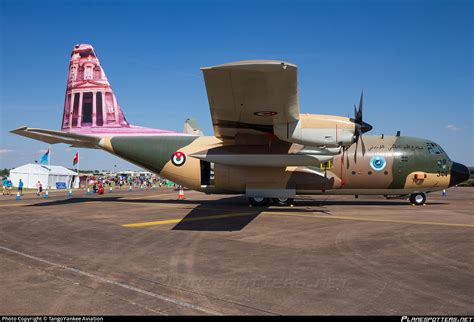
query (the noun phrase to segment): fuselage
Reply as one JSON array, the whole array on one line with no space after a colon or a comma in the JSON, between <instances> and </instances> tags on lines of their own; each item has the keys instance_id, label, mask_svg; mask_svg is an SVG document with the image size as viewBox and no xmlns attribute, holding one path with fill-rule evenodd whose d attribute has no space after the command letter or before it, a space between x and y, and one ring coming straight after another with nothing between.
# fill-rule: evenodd
<instances>
[{"instance_id":1,"label":"fuselage","mask_svg":"<svg viewBox=\"0 0 474 322\"><path fill-rule=\"evenodd\" d=\"M302 166L264 166L238 165L239 156L238 145L234 140L222 141L214 137L178 136L140 136L103 138L99 144L102 148L116 155L188 188L208 193L226 193L245 194L250 190L275 191L276 194L291 190L295 195L310 194L351 194L402 195L417 192L430 192L444 189L460 182L464 177L464 166L451 161L442 148L432 141L412 137L390 136L364 136L362 141L337 154L328 162L323 163L315 159L314 164ZM298 151L309 151L311 147L294 144L285 145L281 141L270 138L250 147L255 151L260 151L262 159L278 150L287 151L288 158L298 155ZM190 155L203 151L216 150L225 153L226 149L232 149L232 157L236 159L235 165L222 164L203 161ZM172 159L175 152L181 152L185 158L183 163L174 163Z\"/></svg>"}]
</instances>

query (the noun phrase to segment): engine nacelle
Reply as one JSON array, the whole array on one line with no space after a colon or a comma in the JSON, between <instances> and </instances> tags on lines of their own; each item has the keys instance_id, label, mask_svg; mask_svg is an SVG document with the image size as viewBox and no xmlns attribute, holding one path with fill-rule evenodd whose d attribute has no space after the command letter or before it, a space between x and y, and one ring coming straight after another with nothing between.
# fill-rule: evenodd
<instances>
[{"instance_id":1,"label":"engine nacelle","mask_svg":"<svg viewBox=\"0 0 474 322\"><path fill-rule=\"evenodd\" d=\"M342 146L347 147L354 143L355 132L356 130L354 121L350 118L331 115L301 114L298 122L286 124L280 124L274 125L274 133L279 139L290 142L304 145L317 146L324 146L329 148Z\"/></svg>"}]
</instances>

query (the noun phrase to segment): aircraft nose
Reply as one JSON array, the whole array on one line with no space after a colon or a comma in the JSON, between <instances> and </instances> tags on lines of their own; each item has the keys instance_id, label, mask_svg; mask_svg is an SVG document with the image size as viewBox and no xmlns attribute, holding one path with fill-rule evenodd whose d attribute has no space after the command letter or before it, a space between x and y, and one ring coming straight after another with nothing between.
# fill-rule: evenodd
<instances>
[{"instance_id":1,"label":"aircraft nose","mask_svg":"<svg viewBox=\"0 0 474 322\"><path fill-rule=\"evenodd\" d=\"M469 170L465 165L455 162L452 163L450 174L450 181L449 185L450 187L458 184L468 180L470 176L470 174Z\"/></svg>"}]
</instances>

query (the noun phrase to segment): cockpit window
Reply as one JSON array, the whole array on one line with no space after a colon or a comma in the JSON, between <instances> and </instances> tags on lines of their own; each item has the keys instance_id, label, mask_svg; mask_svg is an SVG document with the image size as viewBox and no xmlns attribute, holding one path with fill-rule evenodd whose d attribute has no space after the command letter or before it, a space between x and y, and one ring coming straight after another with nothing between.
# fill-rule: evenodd
<instances>
[{"instance_id":1,"label":"cockpit window","mask_svg":"<svg viewBox=\"0 0 474 322\"><path fill-rule=\"evenodd\" d=\"M433 154L434 155L439 154L443 154L444 152L442 148L438 145L434 143L426 143L427 149L429 154Z\"/></svg>"}]
</instances>

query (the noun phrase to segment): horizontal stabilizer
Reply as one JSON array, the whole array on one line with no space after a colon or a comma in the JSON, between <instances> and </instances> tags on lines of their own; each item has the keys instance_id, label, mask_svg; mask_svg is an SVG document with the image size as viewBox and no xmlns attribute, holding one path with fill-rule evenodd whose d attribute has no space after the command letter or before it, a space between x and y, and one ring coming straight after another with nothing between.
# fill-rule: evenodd
<instances>
[{"instance_id":1,"label":"horizontal stabilizer","mask_svg":"<svg viewBox=\"0 0 474 322\"><path fill-rule=\"evenodd\" d=\"M187 118L184 125L184 133L189 134L201 136L203 136L203 132L200 127L196 119L192 118Z\"/></svg>"},{"instance_id":2,"label":"horizontal stabilizer","mask_svg":"<svg viewBox=\"0 0 474 322\"><path fill-rule=\"evenodd\" d=\"M35 128L29 128L25 126L9 131L12 133L44 142L51 144L63 143L68 144L75 147L90 148L98 148L98 142L100 141L100 137L96 137L73 133L67 133L59 131L48 130Z\"/></svg>"}]
</instances>

